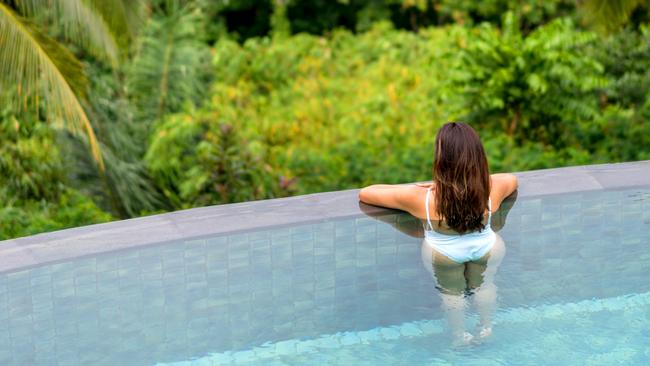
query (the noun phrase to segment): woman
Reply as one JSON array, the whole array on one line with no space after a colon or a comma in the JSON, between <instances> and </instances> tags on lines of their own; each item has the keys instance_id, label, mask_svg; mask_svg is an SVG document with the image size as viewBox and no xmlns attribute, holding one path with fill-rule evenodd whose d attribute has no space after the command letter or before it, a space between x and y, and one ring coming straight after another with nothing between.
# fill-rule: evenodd
<instances>
[{"instance_id":1,"label":"woman","mask_svg":"<svg viewBox=\"0 0 650 366\"><path fill-rule=\"evenodd\" d=\"M492 213L498 210L504 199L515 191L518 184L516 176L509 174L490 174L484 148L476 132L468 124L453 122L444 125L436 136L432 183L411 185L373 185L362 189L359 194L360 200L369 204L403 210L423 221L425 238L422 247L422 259L436 280L456 343L469 343L474 336L464 331L465 294L473 294L481 319L478 336L485 337L491 334L491 315L494 310L496 301L496 288L492 280L505 250L502 239L490 228Z\"/></svg>"}]
</instances>

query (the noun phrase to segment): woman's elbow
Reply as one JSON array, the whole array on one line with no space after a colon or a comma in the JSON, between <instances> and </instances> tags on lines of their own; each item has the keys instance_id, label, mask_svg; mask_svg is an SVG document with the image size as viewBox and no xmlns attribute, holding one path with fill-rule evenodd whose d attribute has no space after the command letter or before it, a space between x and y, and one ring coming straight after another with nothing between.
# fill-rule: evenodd
<instances>
[{"instance_id":1,"label":"woman's elbow","mask_svg":"<svg viewBox=\"0 0 650 366\"><path fill-rule=\"evenodd\" d=\"M372 186L368 186L359 190L358 196L360 201L366 203L368 203L370 198L370 191Z\"/></svg>"},{"instance_id":2,"label":"woman's elbow","mask_svg":"<svg viewBox=\"0 0 650 366\"><path fill-rule=\"evenodd\" d=\"M509 178L510 182L509 187L510 185L510 190L509 194L511 194L516 190L517 190L519 182L518 183L518 178L517 176L513 174L509 174Z\"/></svg>"},{"instance_id":3,"label":"woman's elbow","mask_svg":"<svg viewBox=\"0 0 650 366\"><path fill-rule=\"evenodd\" d=\"M511 173L499 173L493 175L494 182L501 188L497 188L502 191L505 197L506 197L513 193L518 187L518 180L517 176Z\"/></svg>"}]
</instances>

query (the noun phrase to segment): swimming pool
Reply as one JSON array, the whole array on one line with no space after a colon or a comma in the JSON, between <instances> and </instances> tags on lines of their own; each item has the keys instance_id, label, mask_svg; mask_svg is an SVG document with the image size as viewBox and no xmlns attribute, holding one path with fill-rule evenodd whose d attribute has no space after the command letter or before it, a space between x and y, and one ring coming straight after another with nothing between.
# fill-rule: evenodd
<instances>
[{"instance_id":1,"label":"swimming pool","mask_svg":"<svg viewBox=\"0 0 650 366\"><path fill-rule=\"evenodd\" d=\"M650 362L650 254L650 185L622 189L585 191L539 196L529 195L509 201L512 206L506 218L495 220L507 251L494 277L498 297L492 336L481 343L460 347L452 347L439 293L421 257L421 239L411 236L418 224L406 215L386 211L236 232L133 248L41 264L0 273L0 365L219 365L352 364L356 365L421 364L527 365L532 364L644 365ZM466 312L467 329L471 330L478 317L471 307Z\"/></svg>"}]
</instances>

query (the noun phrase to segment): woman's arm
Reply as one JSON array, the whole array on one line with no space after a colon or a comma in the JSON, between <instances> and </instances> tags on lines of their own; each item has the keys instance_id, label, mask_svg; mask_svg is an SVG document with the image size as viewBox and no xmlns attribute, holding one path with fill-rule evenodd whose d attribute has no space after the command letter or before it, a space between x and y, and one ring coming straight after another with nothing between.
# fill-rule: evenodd
<instances>
[{"instance_id":1,"label":"woman's arm","mask_svg":"<svg viewBox=\"0 0 650 366\"><path fill-rule=\"evenodd\" d=\"M497 204L493 211L497 210L503 200L509 196L517 189L518 185L518 181L517 177L513 174L507 173L500 173L491 175L492 183L491 195L493 200Z\"/></svg>"},{"instance_id":2,"label":"woman's arm","mask_svg":"<svg viewBox=\"0 0 650 366\"><path fill-rule=\"evenodd\" d=\"M417 217L421 217L424 213L420 211L424 206L424 188L428 188L428 184L414 185L396 185L376 184L361 189L359 193L359 198L362 202L373 205L396 209L408 212ZM491 195L493 203L492 211L497 211L502 201L516 190L519 182L514 174L501 173L491 175L492 183Z\"/></svg>"},{"instance_id":3,"label":"woman's arm","mask_svg":"<svg viewBox=\"0 0 650 366\"><path fill-rule=\"evenodd\" d=\"M397 185L375 184L361 189L359 193L359 198L362 202L373 205L396 209L410 212L410 204L413 200L414 192L414 188L419 189L415 186L411 185Z\"/></svg>"}]
</instances>

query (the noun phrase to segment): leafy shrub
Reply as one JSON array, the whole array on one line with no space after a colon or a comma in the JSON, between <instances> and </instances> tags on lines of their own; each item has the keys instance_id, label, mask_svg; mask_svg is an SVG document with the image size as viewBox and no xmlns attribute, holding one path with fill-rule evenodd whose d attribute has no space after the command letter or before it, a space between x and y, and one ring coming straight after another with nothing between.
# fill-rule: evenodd
<instances>
[{"instance_id":1,"label":"leafy shrub","mask_svg":"<svg viewBox=\"0 0 650 366\"><path fill-rule=\"evenodd\" d=\"M568 0L528 0L524 2L517 0L487 0L483 1L463 0L443 0L438 7L440 9L440 13L448 19L467 24L478 24L482 22L489 22L495 25L499 24L504 13L511 12L517 15L518 24L526 33L537 27L545 24L556 18L568 16L573 14L575 9L575 2Z\"/></svg>"},{"instance_id":2,"label":"leafy shrub","mask_svg":"<svg viewBox=\"0 0 650 366\"><path fill-rule=\"evenodd\" d=\"M625 108L615 105L610 105L596 118L589 131L589 141L587 146L593 151L594 160L602 162L646 160L650 158L650 96L639 109Z\"/></svg>"},{"instance_id":3,"label":"leafy shrub","mask_svg":"<svg viewBox=\"0 0 650 366\"><path fill-rule=\"evenodd\" d=\"M582 125L591 121L598 113L598 90L606 84L602 66L595 60L584 54L585 47L595 40L595 35L575 30L571 22L564 19L559 19L537 29L525 37L521 32L514 15L509 13L504 16L502 31L486 23L470 31L467 44L460 55L462 61L456 69L454 81L464 99L462 106L468 113L466 119L492 131L501 131L513 137L519 145L531 139L558 149L578 141L576 137Z\"/></svg>"},{"instance_id":4,"label":"leafy shrub","mask_svg":"<svg viewBox=\"0 0 650 366\"><path fill-rule=\"evenodd\" d=\"M269 198L275 196L278 190L275 178L264 163L263 156L250 144L240 137L235 127L217 115L208 113L193 114L193 115L173 115L169 117L156 128L150 147L145 158L152 176L174 208L182 208L263 198Z\"/></svg>"},{"instance_id":5,"label":"leafy shrub","mask_svg":"<svg viewBox=\"0 0 650 366\"><path fill-rule=\"evenodd\" d=\"M216 166L203 163L207 144L220 145L206 136L220 136L220 121L227 121L248 144L244 151L251 151L263 164L248 164L250 176L284 177L297 194L351 188L377 182L395 183L430 179L434 134L440 125L450 119L468 120L477 128L485 143L493 171L512 171L601 162L641 156L623 152L609 155L600 146L618 146L631 137L622 126L632 127L638 134L646 128L639 117L623 119L624 110L601 112L600 95L608 82L603 66L587 53L598 40L594 34L577 30L569 19L558 19L527 34L523 33L515 16L507 14L502 30L486 23L475 28L453 27L424 29L417 33L395 31L389 23L378 23L368 32L357 35L339 29L328 38L302 34L288 39L252 39L241 45L225 39L217 43L214 62L215 79L210 100L201 110L178 115L159 129L152 145L161 146L149 152L149 166L165 176L178 202L216 203L244 199L244 195L225 198L217 195L211 175ZM276 196L279 185L271 178L263 193L246 193L255 198Z\"/></svg>"},{"instance_id":6,"label":"leafy shrub","mask_svg":"<svg viewBox=\"0 0 650 366\"><path fill-rule=\"evenodd\" d=\"M3 204L0 210L0 240L47 231L111 220L110 216L102 211L87 197L66 185L64 170L59 151L54 143L55 135L49 126L39 121L33 116L16 117L8 107L0 111L0 200Z\"/></svg>"},{"instance_id":7,"label":"leafy shrub","mask_svg":"<svg viewBox=\"0 0 650 366\"><path fill-rule=\"evenodd\" d=\"M155 211L163 204L155 187L148 177L142 158L146 149L146 141L149 131L147 124L135 122L134 109L125 96L125 87L119 84L119 76L95 63L87 63L86 69L91 81L88 93L88 106L91 111L92 121L99 141L106 170L102 172L98 171L87 153L86 141L70 134L58 134L61 157L65 163L67 183L93 199L100 207L115 216L123 219Z\"/></svg>"},{"instance_id":8,"label":"leafy shrub","mask_svg":"<svg viewBox=\"0 0 650 366\"><path fill-rule=\"evenodd\" d=\"M241 46L229 41L218 42L215 60L216 74L211 103L207 108L212 114L232 120L245 136L256 139L266 151L267 161L280 175L297 180L298 193L355 187L377 179L393 182L421 179L429 176L432 139L436 129L445 119L442 106L445 65L450 63L444 51L455 41L448 30L430 29L417 34L393 30L388 24L380 24L368 33L356 36L346 31L338 31L328 38L305 35L296 36L287 41L251 40Z\"/></svg>"},{"instance_id":9,"label":"leafy shrub","mask_svg":"<svg viewBox=\"0 0 650 366\"><path fill-rule=\"evenodd\" d=\"M352 31L368 31L376 22L389 21L397 28L418 31L427 27L454 23L472 25L487 22L499 24L502 14L508 11L517 12L523 29L527 32L556 18L575 15L576 1L568 0L485 0L481 1L467 0L443 0L439 1L423 0L284 0L231 0L229 1L206 1L204 7L211 21L206 24L211 39L215 39L227 32L229 36L242 41L252 38L268 36L273 33L274 23L278 24L274 10L279 6L286 7L286 22L291 23L282 26L292 30L294 34L305 33L324 35L336 29L346 29Z\"/></svg>"},{"instance_id":10,"label":"leafy shrub","mask_svg":"<svg viewBox=\"0 0 650 366\"><path fill-rule=\"evenodd\" d=\"M52 143L62 136L33 116L17 118L9 110L0 111L0 198L4 203L0 216L0 238L108 220L112 217L96 207L89 197L116 216L127 217L157 211L357 187L376 182L395 183L430 179L434 134L441 124L450 120L468 120L479 132L486 147L492 171L511 171L650 158L650 76L647 65L650 54L647 29L631 30L602 39L575 26L568 0L531 1L492 0L480 2L419 0L284 2L260 1L238 0L226 2L155 1L132 58L122 70L101 69L83 55L91 80L87 107L104 154L106 173L100 175L86 155L83 139L66 140L67 149L60 149ZM316 21L308 13L313 9L335 9L334 15L318 12ZM293 32L304 31L327 34L323 36L301 34L287 36L290 27ZM433 29L426 25L458 23ZM270 32L272 37L248 38ZM225 35L226 27L239 33ZM552 19L568 12L569 18ZM418 29L409 33L395 28Z\"/></svg>"},{"instance_id":11,"label":"leafy shrub","mask_svg":"<svg viewBox=\"0 0 650 366\"><path fill-rule=\"evenodd\" d=\"M647 64L650 59L650 28L643 28L638 32L628 29L612 35L590 48L588 54L602 64L609 82L604 90L605 94L602 103L617 104L625 108L634 107L639 107L645 103L646 97L650 91L650 69Z\"/></svg>"},{"instance_id":12,"label":"leafy shrub","mask_svg":"<svg viewBox=\"0 0 650 366\"><path fill-rule=\"evenodd\" d=\"M27 115L24 119L19 119L13 114L11 109L7 107L0 111L0 195L13 200L48 199L54 199L61 193L62 187L60 183L64 177L58 150L54 143L54 135L51 129L43 123L32 123Z\"/></svg>"},{"instance_id":13,"label":"leafy shrub","mask_svg":"<svg viewBox=\"0 0 650 366\"><path fill-rule=\"evenodd\" d=\"M0 240L36 234L44 232L104 222L111 220L111 216L97 208L93 201L79 192L69 188L65 188L54 201L39 200L7 201L0 210Z\"/></svg>"}]
</instances>

